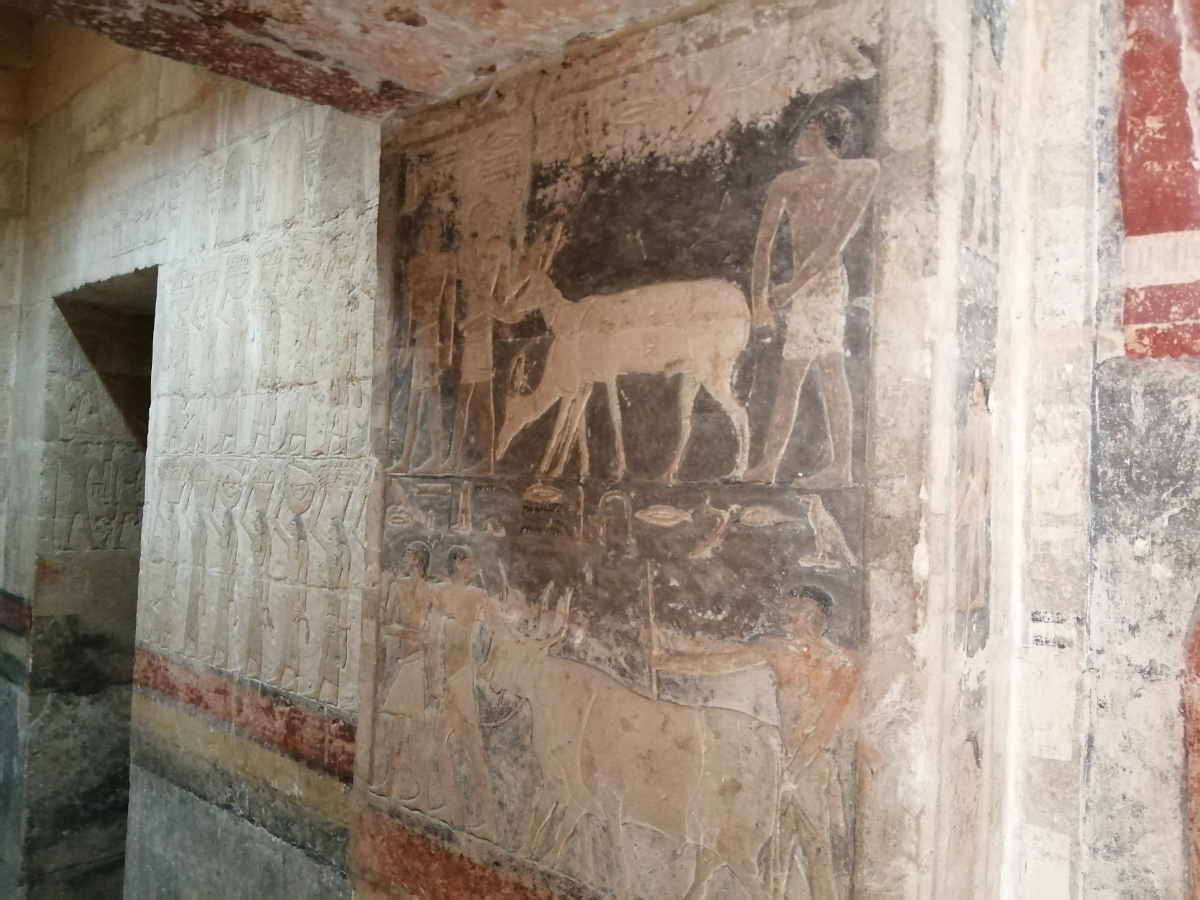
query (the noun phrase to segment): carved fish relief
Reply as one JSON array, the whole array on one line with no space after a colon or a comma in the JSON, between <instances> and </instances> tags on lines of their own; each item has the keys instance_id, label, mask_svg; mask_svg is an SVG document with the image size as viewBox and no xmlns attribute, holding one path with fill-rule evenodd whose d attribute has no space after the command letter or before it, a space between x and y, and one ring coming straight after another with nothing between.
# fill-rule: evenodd
<instances>
[{"instance_id":1,"label":"carved fish relief","mask_svg":"<svg viewBox=\"0 0 1200 900\"><path fill-rule=\"evenodd\" d=\"M673 527L683 523L692 521L692 514L679 508L664 505L654 505L635 512L635 517L648 524L660 527Z\"/></svg>"}]
</instances>

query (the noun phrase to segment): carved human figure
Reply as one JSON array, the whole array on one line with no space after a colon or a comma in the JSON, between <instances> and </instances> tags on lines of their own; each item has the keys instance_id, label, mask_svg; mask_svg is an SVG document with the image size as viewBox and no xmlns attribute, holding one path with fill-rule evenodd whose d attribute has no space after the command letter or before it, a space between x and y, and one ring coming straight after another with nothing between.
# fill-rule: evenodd
<instances>
[{"instance_id":1,"label":"carved human figure","mask_svg":"<svg viewBox=\"0 0 1200 900\"><path fill-rule=\"evenodd\" d=\"M382 656L386 672L394 662L394 673L386 687L380 707L375 759L378 781L373 787L379 794L396 796L412 808L428 811L433 805L428 794L431 769L430 746L423 721L427 705L425 653L429 640L431 594L427 579L431 556L429 545L415 540L406 547L399 564L400 574L390 583L384 610L380 620ZM401 748L405 748L403 773L397 771Z\"/></svg>"},{"instance_id":2,"label":"carved human figure","mask_svg":"<svg viewBox=\"0 0 1200 900\"><path fill-rule=\"evenodd\" d=\"M63 453L58 456L55 483L55 517L54 522L55 536L54 545L56 549L69 549L88 550L95 548L88 508L88 472L92 462L74 453Z\"/></svg>"},{"instance_id":3,"label":"carved human figure","mask_svg":"<svg viewBox=\"0 0 1200 900\"><path fill-rule=\"evenodd\" d=\"M99 458L89 455L86 482L86 513L93 537L95 549L115 549L115 497L112 467L112 444L103 444L98 447L101 455Z\"/></svg>"},{"instance_id":4,"label":"carved human figure","mask_svg":"<svg viewBox=\"0 0 1200 900\"><path fill-rule=\"evenodd\" d=\"M234 578L237 570L238 530L236 511L242 500L242 474L230 466L221 466L216 473L215 498L212 508L208 511L209 523L218 536L220 550L218 588L213 607L209 614L214 621L213 644L209 660L216 665L229 668L230 619L233 609Z\"/></svg>"},{"instance_id":5,"label":"carved human figure","mask_svg":"<svg viewBox=\"0 0 1200 900\"><path fill-rule=\"evenodd\" d=\"M159 471L160 490L159 501L156 505L156 522L151 537L150 560L160 572L160 581L150 588L145 624L145 641L160 646L170 646L172 638L170 609L177 588L180 548L180 505L185 488L183 468L176 460L163 463Z\"/></svg>"},{"instance_id":6,"label":"carved human figure","mask_svg":"<svg viewBox=\"0 0 1200 900\"><path fill-rule=\"evenodd\" d=\"M405 266L405 294L410 315L408 355L412 365L406 430L399 468L406 472L412 470L412 458L422 420L422 408L424 404L431 442L430 456L424 468L431 468L442 461L442 433L441 348L440 325L445 311L454 309L457 272L455 255L443 249L444 220L437 216L423 228L418 238L417 253Z\"/></svg>"},{"instance_id":7,"label":"carved human figure","mask_svg":"<svg viewBox=\"0 0 1200 900\"><path fill-rule=\"evenodd\" d=\"M272 243L257 250L258 280L255 296L258 360L257 392L252 422L252 441L251 452L258 454L272 452L278 449L271 441L276 419L276 402L280 381L280 338L283 326L279 295L283 292L284 252L282 246Z\"/></svg>"},{"instance_id":8,"label":"carved human figure","mask_svg":"<svg viewBox=\"0 0 1200 900\"><path fill-rule=\"evenodd\" d=\"M182 396L186 395L190 356L192 319L197 293L197 276L191 269L181 268L171 283L169 294L167 344L173 363L172 367L166 367L163 374L170 380L167 386L171 393Z\"/></svg>"},{"instance_id":9,"label":"carved human figure","mask_svg":"<svg viewBox=\"0 0 1200 900\"><path fill-rule=\"evenodd\" d=\"M958 545L958 608L964 612L985 609L988 599L988 532L990 508L989 467L990 417L987 388L981 379L977 378L973 382L963 439L963 445L958 472L956 522Z\"/></svg>"},{"instance_id":10,"label":"carved human figure","mask_svg":"<svg viewBox=\"0 0 1200 900\"><path fill-rule=\"evenodd\" d=\"M139 546L143 509L145 456L141 448L119 444L114 447L113 462L115 525L114 530L116 549L134 549Z\"/></svg>"},{"instance_id":11,"label":"carved human figure","mask_svg":"<svg viewBox=\"0 0 1200 900\"><path fill-rule=\"evenodd\" d=\"M657 665L667 665L676 672L719 675L765 662L775 676L782 751L780 794L771 868L779 896L785 895L791 861L798 844L804 858L811 900L841 900L832 857L833 808L838 788L834 748L840 732L846 728L862 671L855 654L825 637L833 605L830 595L817 587L805 586L791 590L783 605L784 636L766 637L741 645L719 646L674 635L668 640L661 634L653 653Z\"/></svg>"},{"instance_id":12,"label":"carved human figure","mask_svg":"<svg viewBox=\"0 0 1200 900\"><path fill-rule=\"evenodd\" d=\"M448 808L440 817L449 822L460 823L468 831L487 840L495 840L498 820L489 771L483 749L475 690L476 668L472 660L472 649L478 638L479 626L487 614L489 597L485 590L472 585L479 572L470 550L463 545L449 548L447 558L449 581L433 586L430 595L430 612L424 661L426 690L430 705L432 752L444 760L438 767L442 794ZM453 767L448 763L451 736L456 737L466 756L465 791L455 784ZM475 802L483 820L471 823L463 821L468 813L467 796Z\"/></svg>"},{"instance_id":13,"label":"carved human figure","mask_svg":"<svg viewBox=\"0 0 1200 900\"><path fill-rule=\"evenodd\" d=\"M246 604L245 630L246 638L246 665L242 670L249 678L263 678L263 632L267 629L274 630L275 624L271 619L270 592L271 562L271 523L278 514L277 505L272 506L271 498L275 491L275 472L266 471L252 476L250 491L253 518L248 529L240 517L238 521L250 542L250 555L253 562L249 595Z\"/></svg>"},{"instance_id":14,"label":"carved human figure","mask_svg":"<svg viewBox=\"0 0 1200 900\"><path fill-rule=\"evenodd\" d=\"M321 537L315 529L312 535L325 553L327 588L327 598L323 624L322 641L316 684L313 693L316 698L337 704L341 672L346 662L349 628L347 611L353 539L341 517L333 517L330 521L328 537Z\"/></svg>"},{"instance_id":15,"label":"carved human figure","mask_svg":"<svg viewBox=\"0 0 1200 900\"><path fill-rule=\"evenodd\" d=\"M277 520L273 523L276 531L287 547L284 576L285 585L284 594L287 609L283 618L283 629L272 683L286 690L296 690L300 674L301 629L304 633L303 643L307 643L308 637L307 603L308 599L309 533L304 517L312 508L318 484L307 468L292 464L287 467L285 479L285 500L292 517L286 528Z\"/></svg>"},{"instance_id":16,"label":"carved human figure","mask_svg":"<svg viewBox=\"0 0 1200 900\"><path fill-rule=\"evenodd\" d=\"M492 344L493 319L508 262L509 246L501 236L498 210L490 201L483 201L473 208L467 220L465 244L460 253L459 271L465 295L465 314L461 323L462 339L461 373L456 397L454 422L449 454L438 470L449 472L459 471L466 444L472 409L478 405L480 414L479 445L484 456L472 473L491 474L495 457L495 420L492 390L494 367Z\"/></svg>"},{"instance_id":17,"label":"carved human figure","mask_svg":"<svg viewBox=\"0 0 1200 900\"><path fill-rule=\"evenodd\" d=\"M756 241L752 275L752 314L755 327L771 325L770 311L787 308L782 363L761 461L745 473L745 481L773 482L795 425L801 389L810 369L815 363L823 397L832 457L826 468L797 479L796 485L811 489L842 487L852 485L852 401L845 367L844 326L849 291L841 251L859 227L879 176L878 162L870 159L841 160L836 153L847 143L852 122L848 110L834 106L816 113L803 125L794 152L802 167L779 175L770 186ZM793 278L775 287L770 284L771 255L784 214L788 220L793 247Z\"/></svg>"},{"instance_id":18,"label":"carved human figure","mask_svg":"<svg viewBox=\"0 0 1200 900\"><path fill-rule=\"evenodd\" d=\"M211 493L213 486L204 464L200 462L191 469L190 512L191 563L189 573L189 585L185 613L183 651L184 655L199 656L200 619L203 596L208 545Z\"/></svg>"},{"instance_id":19,"label":"carved human figure","mask_svg":"<svg viewBox=\"0 0 1200 900\"><path fill-rule=\"evenodd\" d=\"M360 236L357 230L349 230L335 236L330 271L330 296L338 299L330 311L333 322L331 355L332 365L329 389L329 425L325 453L329 455L343 455L349 452L352 434L360 422L364 399L362 382L359 377L359 360L360 310L367 306L368 298L360 286L358 255Z\"/></svg>"}]
</instances>

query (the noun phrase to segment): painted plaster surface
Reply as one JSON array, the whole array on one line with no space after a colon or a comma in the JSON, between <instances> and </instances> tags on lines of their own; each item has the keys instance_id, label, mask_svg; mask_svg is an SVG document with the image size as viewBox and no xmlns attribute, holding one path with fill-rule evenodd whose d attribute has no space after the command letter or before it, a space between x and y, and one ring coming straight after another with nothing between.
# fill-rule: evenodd
<instances>
[{"instance_id":1,"label":"painted plaster surface","mask_svg":"<svg viewBox=\"0 0 1200 900\"><path fill-rule=\"evenodd\" d=\"M530 871L562 873L585 889L620 896L845 897L884 889L870 877L899 862L907 848L881 841L865 856L860 821L884 831L889 816L860 811L863 797L899 808L887 774L865 787L864 754L891 752L902 728L860 744L905 693L900 652L866 688L869 549L865 511L874 475L866 453L872 396L878 195L907 196L880 176L880 102L890 111L888 139L920 148L922 136L900 131L900 63L884 78L872 11L851 2L824 13L727 7L715 14L579 49L542 73L397 122L387 132L382 257L389 260L386 440L381 591L363 641L373 683L360 733L357 780L372 826L356 837L351 857L365 887L384 896L467 896L436 855L403 871L385 864L383 846L407 847L420 821L436 843L476 859L498 851L527 886ZM888 535L888 551L914 559L900 532ZM890 502L907 527L901 491Z\"/></svg>"},{"instance_id":2,"label":"painted plaster surface","mask_svg":"<svg viewBox=\"0 0 1200 900\"><path fill-rule=\"evenodd\" d=\"M417 102L425 95L444 95L490 73L554 51L572 40L614 30L629 22L690 5L679 0L606 0L586 3L537 0L485 3L342 4L325 0L286 3L168 2L100 3L71 0L12 0L32 15L56 17L101 33L124 44L204 67L223 74L357 114L376 115Z\"/></svg>"},{"instance_id":3,"label":"painted plaster surface","mask_svg":"<svg viewBox=\"0 0 1200 900\"><path fill-rule=\"evenodd\" d=\"M1195 356L1200 337L1197 324L1200 275L1191 262L1200 220L1200 189L1195 178L1196 143L1200 122L1195 113L1196 92L1200 89L1200 25L1194 5L1132 0L1124 5L1125 24L1131 39L1122 56L1122 87L1118 131L1122 216L1126 236L1125 255L1126 294L1124 319L1127 352L1135 358Z\"/></svg>"}]
</instances>

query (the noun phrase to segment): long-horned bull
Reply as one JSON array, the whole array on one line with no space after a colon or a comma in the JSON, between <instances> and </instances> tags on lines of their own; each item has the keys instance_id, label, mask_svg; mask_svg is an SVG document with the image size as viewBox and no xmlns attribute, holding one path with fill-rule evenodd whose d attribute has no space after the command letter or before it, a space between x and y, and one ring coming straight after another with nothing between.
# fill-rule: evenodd
<instances>
[{"instance_id":1,"label":"long-horned bull","mask_svg":"<svg viewBox=\"0 0 1200 900\"><path fill-rule=\"evenodd\" d=\"M632 374L680 375L680 431L675 453L663 479L674 482L690 439L694 401L702 385L732 420L739 448L731 477L740 478L747 468L749 447L748 416L732 391L734 369L750 335L750 312L744 293L732 283L717 279L658 283L608 295L593 295L575 302L567 301L547 273L561 238L561 225L525 265L509 298L494 315L503 322L517 323L538 309L553 336L540 384L529 395L511 392L506 399L505 418L497 442L497 458L503 458L515 436L559 402L554 429L538 471L561 475L574 445L586 459L586 438L583 417L594 384L604 382L617 446L616 480L623 478L626 461L616 383L618 376Z\"/></svg>"},{"instance_id":2,"label":"long-horned bull","mask_svg":"<svg viewBox=\"0 0 1200 900\"><path fill-rule=\"evenodd\" d=\"M545 857L553 864L575 827L589 812L604 821L615 846L620 873L619 897L633 896L623 825L638 824L658 831L683 850L694 846L697 856L694 879L683 900L699 900L712 873L726 864L755 899L769 896L764 848L775 828L779 786L780 747L777 729L745 713L724 709L683 706L642 696L590 665L546 655L566 627L561 608L551 629L535 628L532 637L511 626L512 610L506 612L510 626L497 629L485 674L492 686L527 698L532 714L532 747L545 777L521 852L530 853L543 843L548 827L555 838Z\"/></svg>"}]
</instances>

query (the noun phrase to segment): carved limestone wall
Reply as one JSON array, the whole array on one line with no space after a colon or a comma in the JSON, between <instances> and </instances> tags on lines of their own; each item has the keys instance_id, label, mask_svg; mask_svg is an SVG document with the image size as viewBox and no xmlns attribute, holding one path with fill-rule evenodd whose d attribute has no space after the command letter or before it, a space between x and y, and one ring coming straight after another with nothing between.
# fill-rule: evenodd
<instances>
[{"instance_id":1,"label":"carved limestone wall","mask_svg":"<svg viewBox=\"0 0 1200 900\"><path fill-rule=\"evenodd\" d=\"M137 776L132 842L174 841L197 849L237 818L248 868L275 874L295 855L322 870L311 889L332 897L345 886L346 785L353 761L360 599L368 582L364 512L376 469L368 442L375 274L378 126L115 45L48 20L35 25L29 99L31 154L16 366L22 389L14 394L11 441L2 462L9 490L2 588L25 603L26 636L4 635L4 676L18 685L12 759L26 828L5 836L25 883L69 891L71 878L91 878L95 897L121 894L130 750ZM128 427L88 347L76 337L55 301L128 272L157 271L148 439ZM188 859L146 855L131 870L127 897L183 877L177 896L217 896L199 849ZM192 817L154 787L167 782L209 810Z\"/></svg>"},{"instance_id":2,"label":"carved limestone wall","mask_svg":"<svg viewBox=\"0 0 1200 900\"><path fill-rule=\"evenodd\" d=\"M357 784L363 811L353 858L365 896L453 895L423 841L448 842L467 859L449 878L466 894L495 878L471 868L493 864L557 896L871 897L909 876L924 834L898 823L931 820L937 797L922 793L918 771L931 748L914 726L940 672L916 676L923 527L919 522L929 436L922 328L954 327L954 297L938 298L949 318L913 311L916 280L937 270L936 210L918 205L922 154L931 154L932 74L895 20L882 25L873 5L852 0L824 10L732 3L683 21L584 46L480 93L394 121L386 128L381 205L381 374L391 394L378 402L384 493L380 517L382 586L365 619ZM967 235L976 252L994 238L992 221ZM991 440L986 422L967 425L977 445Z\"/></svg>"}]
</instances>

